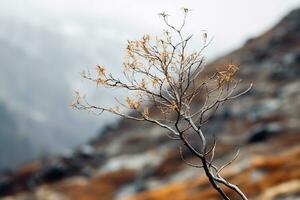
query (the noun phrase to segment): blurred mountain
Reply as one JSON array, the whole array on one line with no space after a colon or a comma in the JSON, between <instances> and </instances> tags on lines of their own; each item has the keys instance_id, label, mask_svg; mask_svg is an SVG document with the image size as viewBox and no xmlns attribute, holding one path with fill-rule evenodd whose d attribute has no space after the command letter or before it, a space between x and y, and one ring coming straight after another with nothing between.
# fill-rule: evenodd
<instances>
[{"instance_id":1,"label":"blurred mountain","mask_svg":"<svg viewBox=\"0 0 300 200\"><path fill-rule=\"evenodd\" d=\"M2 168L14 166L19 163L26 161L32 156L36 156L38 151L37 146L32 145L29 139L20 133L18 129L14 118L1 101L0 104L0 139L1 137L0 144L0 167Z\"/></svg>"},{"instance_id":2,"label":"blurred mountain","mask_svg":"<svg viewBox=\"0 0 300 200\"><path fill-rule=\"evenodd\" d=\"M239 77L244 80L240 87L247 87L251 81L255 87L246 95L233 102L226 104L206 126L203 131L208 137L213 133L218 136L216 155L216 164L219 165L231 159L236 148L240 148L239 158L228 168L223 172L223 176L241 188L251 199L269 200L274 199L284 199L295 200L300 198L300 164L299 160L300 154L300 103L300 9L296 9L289 14L273 28L261 36L251 39L241 48L223 57L208 65L208 69L217 67L233 61L241 66ZM108 126L99 136L88 143L61 156L55 156L28 163L14 171L3 172L0 177L0 195L5 196L11 195L5 200L42 199L80 199L84 200L109 199L156 200L165 199L184 199L188 200L199 199L219 199L218 194L212 190L207 181L199 169L189 167L184 164L179 155L180 142L172 140L166 136L165 131L150 124L121 120L118 125ZM198 162L187 150L183 150L184 158L192 162ZM233 199L238 199L228 191L229 196Z\"/></svg>"},{"instance_id":3,"label":"blurred mountain","mask_svg":"<svg viewBox=\"0 0 300 200\"><path fill-rule=\"evenodd\" d=\"M34 20L30 20L25 17L21 18L17 16L10 16L0 13L0 93L0 99L9 110L14 119L14 124L26 139L29 144L28 151L20 151L13 148L15 143L11 140L5 140L0 137L0 147L4 146L11 147L9 151L11 153L4 156L4 152L0 152L0 169L4 167L14 166L39 155L61 152L67 149L87 141L87 139L96 134L98 129L107 121L112 121L112 119L104 119L100 121L89 115L77 112L73 110L68 106L73 97L72 91L78 88L75 79L79 78L79 72L87 66L94 66L98 60L108 61L107 59L114 60L108 56L117 51L113 48L117 41L109 41L111 45L106 45L105 42L98 41L99 39L107 36L103 28L107 31L110 29L101 21L83 18L70 20L71 19ZM38 147L37 153L29 150L31 146ZM16 131L11 131L11 138L18 137ZM5 165L2 165L2 161L8 161ZM102 97L102 102L107 100ZM90 87L85 89L93 90ZM11 157L8 160L4 157Z\"/></svg>"}]
</instances>

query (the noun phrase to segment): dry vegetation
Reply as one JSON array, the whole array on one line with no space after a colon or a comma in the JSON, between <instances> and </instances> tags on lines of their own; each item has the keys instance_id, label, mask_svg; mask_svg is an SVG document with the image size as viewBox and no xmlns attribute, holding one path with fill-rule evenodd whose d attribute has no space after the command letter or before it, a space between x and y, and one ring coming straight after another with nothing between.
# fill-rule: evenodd
<instances>
[{"instance_id":1,"label":"dry vegetation","mask_svg":"<svg viewBox=\"0 0 300 200\"><path fill-rule=\"evenodd\" d=\"M152 37L148 35L144 35L141 39L133 41L128 41L126 59L123 65L124 80L114 76L106 70L104 66L97 65L95 74L88 71L81 72L82 77L93 82L98 86L102 86L108 88L126 89L130 95L123 100L116 99L117 105L113 108L108 108L96 105L88 101L77 92L76 97L72 104L73 107L83 110L87 110L99 114L105 112L109 112L131 120L149 122L168 130L168 136L172 139L181 141L183 145L180 149L182 160L190 166L203 169L212 187L221 195L223 199L230 199L225 191L231 191L237 193L243 200L247 199L241 190L235 185L228 182L222 175L222 171L236 159L238 152L232 160L219 167L214 164L214 158L216 147L215 139L210 144L202 131L202 127L225 102L235 99L249 91L251 86L237 93L236 89L240 81L236 80L235 76L238 71L239 67L233 64L224 65L221 69L213 71L205 72L203 50L208 46L210 42L206 33L203 34L203 45L198 51L192 51L188 48L193 35L185 35L183 32L189 10L185 8L183 10L184 15L181 26L176 27L169 23L167 13L160 14L167 28L162 37ZM198 163L191 163L187 161L182 153L182 147L187 149L198 159ZM199 141L199 146L193 145L189 139L190 134L197 134ZM202 106L196 107L194 102L200 94L203 98ZM154 107L160 112L159 115L152 113L149 107ZM225 186L225 189L220 186Z\"/></svg>"}]
</instances>

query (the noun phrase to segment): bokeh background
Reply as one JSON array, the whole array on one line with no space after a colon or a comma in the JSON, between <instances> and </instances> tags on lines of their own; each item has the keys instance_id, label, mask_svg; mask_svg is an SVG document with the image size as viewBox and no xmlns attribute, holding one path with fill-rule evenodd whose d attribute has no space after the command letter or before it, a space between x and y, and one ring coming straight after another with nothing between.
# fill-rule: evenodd
<instances>
[{"instance_id":1,"label":"bokeh background","mask_svg":"<svg viewBox=\"0 0 300 200\"><path fill-rule=\"evenodd\" d=\"M252 50L252 40L269 30L292 10L300 6L299 0L264 0L243 1L235 0L221 1L213 0L209 1L175 0L158 1L118 0L111 1L87 0L26 0L0 0L0 6L0 169L11 171L32 160L63 155L73 155L75 149L80 149L87 154L92 151L90 146L85 144L98 140L101 144L101 133L112 132L116 126L118 131L128 130L120 124L119 119L111 115L95 116L90 113L80 112L72 109L69 105L73 97L74 90L87 94L89 98L103 105L113 105L115 96L122 97L127 93L100 89L80 79L79 71L92 68L97 64L103 64L110 71L117 75L121 75L121 66L127 40L139 38L144 34L160 35L163 25L157 14L163 10L171 14L170 21L175 24L179 23L182 16L180 9L186 7L192 9L187 21L186 31L193 34L201 40L201 34L205 29L209 36L214 38L212 44L205 51L208 63L241 47L247 42L252 53L271 50L272 45L259 50L268 42L259 40L256 49ZM283 57L282 53L288 49L284 45L291 43L297 45L290 51L299 50L299 41L282 41L283 48L274 57ZM240 54L231 55L222 61L227 62L231 59L243 63L243 58L252 55L248 53L240 60ZM270 100L256 110L272 109L275 103ZM117 169L115 162L106 165L103 170ZM262 59L258 56L250 59L257 59L255 71L260 70L259 63ZM295 14L292 24L300 21L299 15ZM269 79L267 83L273 84L272 91L277 87L273 80ZM192 47L197 48L200 43L195 42ZM240 109L254 105L242 105ZM114 152L117 147L111 147L111 151ZM281 28L279 32L284 32L285 28ZM286 81L295 80L289 77ZM124 133L122 137L130 137ZM105 155L108 157L114 153ZM144 124L141 128L148 126Z\"/></svg>"},{"instance_id":2,"label":"bokeh background","mask_svg":"<svg viewBox=\"0 0 300 200\"><path fill-rule=\"evenodd\" d=\"M95 135L103 125L113 120L113 116L97 118L88 114L75 112L69 106L74 90L82 91L88 94L100 92L81 81L79 72L88 68L92 68L97 64L103 64L117 74L121 72L121 65L127 39L137 39L145 33L154 34L160 34L162 25L157 14L162 11L166 11L175 17L170 19L177 22L181 16L180 10L183 6L193 9L186 29L194 34L199 34L199 39L202 30L207 30L214 39L206 54L210 60L240 46L249 38L260 34L272 26L300 1L295 0L279 1L253 1L249 2L237 1L183 1L117 1L111 2L92 0L88 1L72 0L61 1L57 0L29 1L15 0L17 1L1 0L0 5L0 14L1 26L0 31L1 53L0 65L1 69L0 78L0 96L2 113L7 113L10 122L4 124L13 123L9 134L1 133L1 167L12 166L35 156L39 156L51 152L61 152L66 149L82 143ZM113 95L106 91L101 91L100 103L111 102ZM19 146L20 150L14 148L15 145Z\"/></svg>"}]
</instances>

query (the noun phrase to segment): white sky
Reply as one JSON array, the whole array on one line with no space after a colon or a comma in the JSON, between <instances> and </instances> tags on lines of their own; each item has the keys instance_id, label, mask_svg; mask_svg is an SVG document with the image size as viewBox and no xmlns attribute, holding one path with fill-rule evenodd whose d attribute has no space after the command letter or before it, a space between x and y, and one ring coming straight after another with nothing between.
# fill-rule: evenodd
<instances>
[{"instance_id":1,"label":"white sky","mask_svg":"<svg viewBox=\"0 0 300 200\"><path fill-rule=\"evenodd\" d=\"M165 11L171 14L174 21L178 20L180 16L180 8L187 7L193 10L188 20L188 28L194 35L205 29L214 37L214 41L208 53L210 55L219 55L239 46L249 38L258 35L271 27L293 8L300 6L300 0L253 0L249 1L243 0L211 0L207 1L201 0L153 0L149 1L143 0L112 0L108 1L98 0L16 0L1 0L0 5L4 12L37 21L50 20L53 18L68 19L74 19L79 17L92 18L109 22L111 30L106 30L106 33L116 37L122 37L122 34L132 29L134 34L126 37L141 36L143 33L152 32L156 33L161 28L161 24L157 16L158 12ZM69 29L73 32L77 29Z\"/></svg>"}]
</instances>

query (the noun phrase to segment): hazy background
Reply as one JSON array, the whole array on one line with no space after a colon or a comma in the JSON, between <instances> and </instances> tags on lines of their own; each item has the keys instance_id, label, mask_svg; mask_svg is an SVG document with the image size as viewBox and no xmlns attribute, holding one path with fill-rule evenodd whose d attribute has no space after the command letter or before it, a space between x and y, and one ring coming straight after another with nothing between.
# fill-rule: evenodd
<instances>
[{"instance_id":1,"label":"hazy background","mask_svg":"<svg viewBox=\"0 0 300 200\"><path fill-rule=\"evenodd\" d=\"M81 0L13 0L0 0L0 164L0 168L13 166L32 158L52 152L62 152L69 148L83 143L97 134L101 127L115 119L111 116L97 117L87 113L72 110L68 105L72 98L73 90L78 90L88 94L90 98L97 98L100 104L110 104L112 99L116 92L100 90L90 84L83 82L78 75L81 69L91 68L96 64L102 64L118 75L127 39L136 39L145 33L159 34L162 26L157 13L165 11L171 14L170 20L175 23L179 21L181 16L180 8L185 7L192 8L187 27L187 31L200 36L201 30L206 30L214 39L206 54L210 61L214 58L242 45L245 41L265 31L273 25L293 8L300 5L299 0L293 0L241 1L237 0L223 1L181 1L169 0L161 1L121 0L117 1Z\"/></svg>"}]
</instances>

